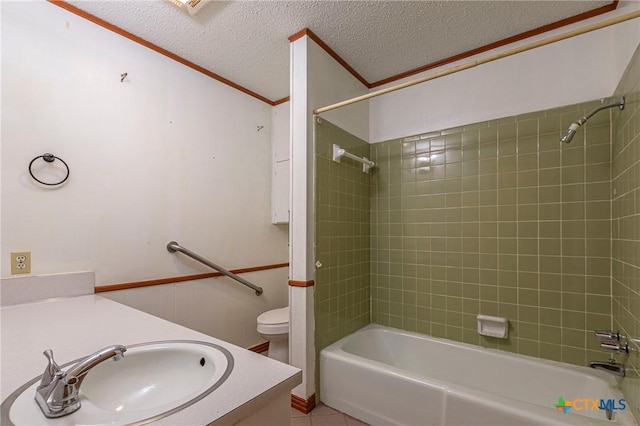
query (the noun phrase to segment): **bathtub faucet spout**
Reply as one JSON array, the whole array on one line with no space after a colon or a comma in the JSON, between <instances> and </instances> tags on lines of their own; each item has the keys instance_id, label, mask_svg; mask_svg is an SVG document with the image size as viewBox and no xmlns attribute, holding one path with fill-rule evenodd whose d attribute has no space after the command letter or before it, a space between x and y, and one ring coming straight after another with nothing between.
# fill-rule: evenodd
<instances>
[{"instance_id":1,"label":"bathtub faucet spout","mask_svg":"<svg viewBox=\"0 0 640 426\"><path fill-rule=\"evenodd\" d=\"M607 361L593 361L589 362L588 367L596 369L606 371L620 377L625 377L625 368L624 364L616 362L615 360L611 360Z\"/></svg>"}]
</instances>

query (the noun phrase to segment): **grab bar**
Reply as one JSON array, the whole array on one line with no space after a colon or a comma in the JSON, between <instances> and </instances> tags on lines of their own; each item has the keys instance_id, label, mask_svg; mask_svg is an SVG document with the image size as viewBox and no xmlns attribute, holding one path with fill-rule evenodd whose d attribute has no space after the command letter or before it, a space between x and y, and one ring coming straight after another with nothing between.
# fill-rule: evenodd
<instances>
[{"instance_id":1,"label":"grab bar","mask_svg":"<svg viewBox=\"0 0 640 426\"><path fill-rule=\"evenodd\" d=\"M224 275L235 280L248 287L254 290L257 296L260 296L263 292L263 288L253 284L241 277L216 264L181 246L176 241L171 241L166 245L167 250L172 253L178 251L218 271Z\"/></svg>"}]
</instances>

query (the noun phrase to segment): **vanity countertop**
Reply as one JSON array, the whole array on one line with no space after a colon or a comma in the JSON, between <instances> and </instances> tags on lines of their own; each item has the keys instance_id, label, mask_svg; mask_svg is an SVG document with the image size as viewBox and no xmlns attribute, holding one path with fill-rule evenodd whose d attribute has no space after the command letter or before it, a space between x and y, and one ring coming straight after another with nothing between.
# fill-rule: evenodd
<instances>
[{"instance_id":1,"label":"vanity countertop","mask_svg":"<svg viewBox=\"0 0 640 426\"><path fill-rule=\"evenodd\" d=\"M1 400L5 399L15 390L26 382L42 374L47 361L42 353L45 349L52 349L59 365L80 358L106 346L117 344L124 345L163 340L198 340L217 344L229 350L234 358L234 369L230 377L215 391L203 399L179 412L163 418L154 423L160 425L178 425L233 424L255 412L276 397L301 383L301 370L209 336L95 295L85 296L4 307L0 309L1 344L0 355L1 380L0 385Z\"/></svg>"}]
</instances>

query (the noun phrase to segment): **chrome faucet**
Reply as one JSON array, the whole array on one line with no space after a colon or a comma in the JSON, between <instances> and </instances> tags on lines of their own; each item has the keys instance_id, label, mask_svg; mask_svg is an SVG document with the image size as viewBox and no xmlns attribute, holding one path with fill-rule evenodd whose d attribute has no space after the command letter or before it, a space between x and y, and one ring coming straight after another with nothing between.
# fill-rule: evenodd
<instances>
[{"instance_id":1,"label":"chrome faucet","mask_svg":"<svg viewBox=\"0 0 640 426\"><path fill-rule=\"evenodd\" d=\"M608 361L592 361L588 363L588 367L596 369L606 371L620 377L625 377L625 364L619 363L612 359Z\"/></svg>"},{"instance_id":2,"label":"chrome faucet","mask_svg":"<svg viewBox=\"0 0 640 426\"><path fill-rule=\"evenodd\" d=\"M624 336L621 335L619 331L615 332L613 332L610 330L598 329L594 331L594 335L601 341L616 341L620 342L621 340Z\"/></svg>"},{"instance_id":3,"label":"chrome faucet","mask_svg":"<svg viewBox=\"0 0 640 426\"><path fill-rule=\"evenodd\" d=\"M615 353L625 354L629 354L630 350L628 342L622 342L611 340L613 341L601 341L600 344L602 350L606 352Z\"/></svg>"},{"instance_id":4,"label":"chrome faucet","mask_svg":"<svg viewBox=\"0 0 640 426\"><path fill-rule=\"evenodd\" d=\"M619 331L615 332L608 330L599 329L594 332L595 336L600 342L600 346L603 351L611 353L628 354L633 349L629 347L629 341L626 337L621 335ZM631 341L635 341L632 338Z\"/></svg>"},{"instance_id":5,"label":"chrome faucet","mask_svg":"<svg viewBox=\"0 0 640 426\"><path fill-rule=\"evenodd\" d=\"M44 415L49 418L61 417L77 411L81 405L79 397L80 386L86 375L93 367L111 358L116 361L122 358L126 348L121 345L114 345L102 349L81 360L64 372L54 360L52 350L48 349L43 352L48 361L47 366L42 376L41 382L36 391L35 399Z\"/></svg>"}]
</instances>

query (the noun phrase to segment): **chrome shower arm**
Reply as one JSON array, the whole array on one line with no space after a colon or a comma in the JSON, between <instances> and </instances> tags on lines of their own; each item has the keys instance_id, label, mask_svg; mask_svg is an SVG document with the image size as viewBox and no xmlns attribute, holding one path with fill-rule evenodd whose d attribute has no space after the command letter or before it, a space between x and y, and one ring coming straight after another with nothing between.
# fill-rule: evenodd
<instances>
[{"instance_id":1,"label":"chrome shower arm","mask_svg":"<svg viewBox=\"0 0 640 426\"><path fill-rule=\"evenodd\" d=\"M564 143L570 143L579 127L583 125L587 120L600 111L606 109L612 108L617 106L621 110L623 110L625 105L625 98L623 95L617 103L601 106L593 110L586 115L582 117L575 122L571 123L570 127L561 135L560 141Z\"/></svg>"},{"instance_id":2,"label":"chrome shower arm","mask_svg":"<svg viewBox=\"0 0 640 426\"><path fill-rule=\"evenodd\" d=\"M601 106L593 110L586 115L579 119L578 121L581 125L597 113L602 110L612 108L617 106L621 110L623 110L625 105L625 98L621 96L621 99L616 103Z\"/></svg>"}]
</instances>

